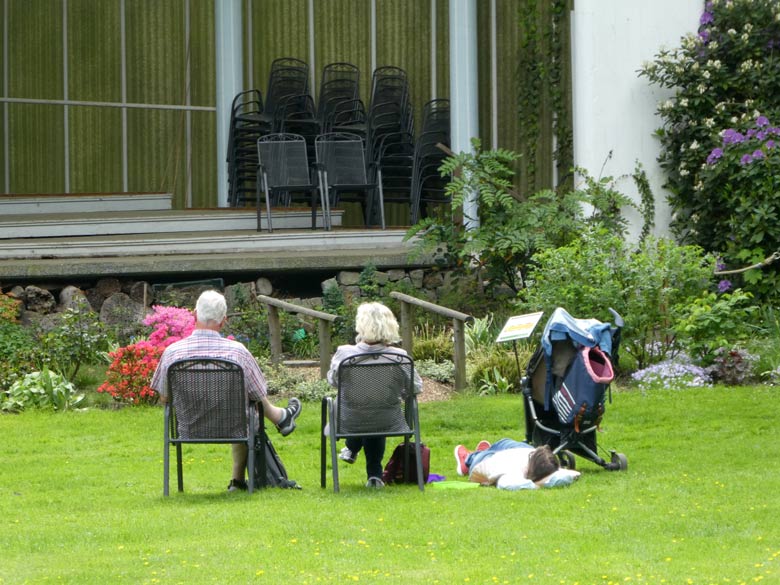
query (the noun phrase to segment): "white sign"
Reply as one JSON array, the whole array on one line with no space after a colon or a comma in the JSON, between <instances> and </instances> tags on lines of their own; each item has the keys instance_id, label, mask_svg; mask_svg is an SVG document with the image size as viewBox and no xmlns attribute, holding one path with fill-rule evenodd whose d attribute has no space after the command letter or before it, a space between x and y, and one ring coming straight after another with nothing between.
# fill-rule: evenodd
<instances>
[{"instance_id":1,"label":"white sign","mask_svg":"<svg viewBox=\"0 0 780 585\"><path fill-rule=\"evenodd\" d=\"M527 338L530 336L544 312L536 312L523 315L510 317L496 339L497 343L513 340Z\"/></svg>"}]
</instances>

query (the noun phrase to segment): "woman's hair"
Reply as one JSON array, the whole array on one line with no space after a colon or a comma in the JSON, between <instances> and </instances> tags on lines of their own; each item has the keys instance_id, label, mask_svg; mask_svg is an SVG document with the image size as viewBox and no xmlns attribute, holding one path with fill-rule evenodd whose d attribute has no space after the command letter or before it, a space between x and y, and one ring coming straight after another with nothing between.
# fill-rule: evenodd
<instances>
[{"instance_id":1,"label":"woman's hair","mask_svg":"<svg viewBox=\"0 0 780 585\"><path fill-rule=\"evenodd\" d=\"M387 345L400 341L399 328L398 322L390 309L381 303L375 302L370 302L359 305L356 316L355 328L357 333L357 341L380 343Z\"/></svg>"},{"instance_id":2,"label":"woman's hair","mask_svg":"<svg viewBox=\"0 0 780 585\"><path fill-rule=\"evenodd\" d=\"M206 326L217 326L226 318L227 308L225 297L217 291L209 290L202 293L198 299L196 305L196 318L199 323Z\"/></svg>"},{"instance_id":3,"label":"woman's hair","mask_svg":"<svg viewBox=\"0 0 780 585\"><path fill-rule=\"evenodd\" d=\"M555 472L560 466L559 461L548 445L543 445L533 450L529 457L526 473L526 478L535 482Z\"/></svg>"}]
</instances>

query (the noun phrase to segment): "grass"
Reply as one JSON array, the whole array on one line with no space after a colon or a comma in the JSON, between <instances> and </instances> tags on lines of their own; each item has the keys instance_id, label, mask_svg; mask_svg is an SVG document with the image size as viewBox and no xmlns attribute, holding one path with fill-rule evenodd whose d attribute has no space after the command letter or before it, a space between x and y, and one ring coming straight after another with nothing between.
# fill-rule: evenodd
<instances>
[{"instance_id":1,"label":"grass","mask_svg":"<svg viewBox=\"0 0 780 585\"><path fill-rule=\"evenodd\" d=\"M626 453L630 467L626 473L609 473L586 461L577 460L583 477L569 488L510 493L494 489L446 490L430 485L423 494L413 486L392 486L378 493L365 490L362 463L342 467L340 495L319 487L319 405L307 403L297 431L286 438L272 436L291 477L303 485L304 491L267 490L254 494L225 492L230 466L229 447L198 445L185 450L185 493L162 497L162 412L154 407L60 413L37 412L0 416L3 451L0 478L0 583L432 583L612 584L639 583L699 584L780 583L780 491L777 388L757 387L657 391L653 393L617 392L607 411L599 444ZM523 437L521 400L516 395L481 398L469 397L420 405L423 434L432 451L431 471L455 480L453 448L458 442L473 446L480 438Z\"/></svg>"}]
</instances>

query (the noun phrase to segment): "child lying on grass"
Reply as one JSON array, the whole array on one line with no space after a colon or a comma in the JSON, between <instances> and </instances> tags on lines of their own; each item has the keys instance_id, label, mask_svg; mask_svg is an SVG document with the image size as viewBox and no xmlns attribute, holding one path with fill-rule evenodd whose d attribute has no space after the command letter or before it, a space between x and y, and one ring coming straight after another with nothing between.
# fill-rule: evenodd
<instances>
[{"instance_id":1,"label":"child lying on grass","mask_svg":"<svg viewBox=\"0 0 780 585\"><path fill-rule=\"evenodd\" d=\"M533 489L540 487L552 487L569 484L579 477L579 472L560 468L557 457L547 445L535 448L526 443L504 438L491 445L488 441L480 441L475 450L470 452L464 445L457 445L454 452L457 465L457 473L461 476L468 475L470 481L486 486L495 486L500 489L510 490Z\"/></svg>"}]
</instances>

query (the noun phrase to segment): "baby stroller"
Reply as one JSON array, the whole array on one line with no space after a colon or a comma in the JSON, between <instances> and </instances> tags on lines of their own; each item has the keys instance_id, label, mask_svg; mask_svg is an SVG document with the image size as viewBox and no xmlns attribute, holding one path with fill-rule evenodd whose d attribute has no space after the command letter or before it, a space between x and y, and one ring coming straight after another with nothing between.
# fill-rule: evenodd
<instances>
[{"instance_id":1,"label":"baby stroller","mask_svg":"<svg viewBox=\"0 0 780 585\"><path fill-rule=\"evenodd\" d=\"M614 376L612 364L617 365L621 329L624 323L620 315L610 308L615 326L592 319L575 319L562 308L557 308L547 322L543 331L540 345L533 354L521 383L525 408L526 442L535 446L549 445L557 455L563 467L575 469L575 455L581 456L611 471L628 469L626 456L611 449L609 463L598 455L596 433L603 415L609 385Z\"/></svg>"}]
</instances>

